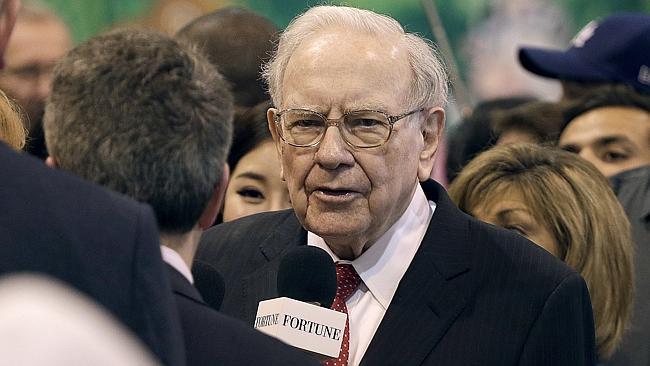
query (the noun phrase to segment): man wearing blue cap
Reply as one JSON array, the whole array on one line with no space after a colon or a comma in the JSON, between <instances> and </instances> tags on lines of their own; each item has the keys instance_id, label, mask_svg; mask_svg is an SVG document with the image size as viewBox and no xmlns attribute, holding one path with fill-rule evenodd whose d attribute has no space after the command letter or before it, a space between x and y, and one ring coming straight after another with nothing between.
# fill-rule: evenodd
<instances>
[{"instance_id":1,"label":"man wearing blue cap","mask_svg":"<svg viewBox=\"0 0 650 366\"><path fill-rule=\"evenodd\" d=\"M523 47L519 52L519 60L526 69L538 75L558 79L563 83L564 99L580 99L561 134L559 143L563 148L577 153L594 164L604 174L609 177L613 187L629 218L636 244L636 294L634 317L618 352L609 360L608 365L650 365L650 294L647 290L650 286L650 110L650 66L650 15L634 13L622 13L609 16L599 21L592 21L578 33L566 51Z\"/></svg>"},{"instance_id":2,"label":"man wearing blue cap","mask_svg":"<svg viewBox=\"0 0 650 366\"><path fill-rule=\"evenodd\" d=\"M573 84L592 87L596 84L605 83L615 83L626 84L641 92L650 93L650 28L650 15L634 13L620 13L605 18L599 21L593 21L588 24L575 36L567 50L552 50L528 47L524 47L519 50L519 60L523 67L529 71L542 76L561 80L565 90Z\"/></svg>"}]
</instances>

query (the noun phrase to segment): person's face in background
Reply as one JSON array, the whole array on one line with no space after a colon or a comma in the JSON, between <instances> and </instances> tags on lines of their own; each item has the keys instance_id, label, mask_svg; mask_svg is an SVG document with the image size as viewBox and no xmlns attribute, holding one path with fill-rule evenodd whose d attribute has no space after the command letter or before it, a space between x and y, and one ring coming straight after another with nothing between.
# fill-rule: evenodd
<instances>
[{"instance_id":1,"label":"person's face in background","mask_svg":"<svg viewBox=\"0 0 650 366\"><path fill-rule=\"evenodd\" d=\"M583 158L596 166L605 176L610 177L622 171L650 164L650 113L638 108L613 106L593 109L578 116L571 121L561 133L558 145L565 150L579 154Z\"/></svg>"},{"instance_id":2,"label":"person's face in background","mask_svg":"<svg viewBox=\"0 0 650 366\"><path fill-rule=\"evenodd\" d=\"M291 207L286 183L280 177L280 164L276 149L272 140L267 140L241 158L234 169L226 193L224 201L223 218L224 223L245 216L261 212L286 209Z\"/></svg>"},{"instance_id":3,"label":"person's face in background","mask_svg":"<svg viewBox=\"0 0 650 366\"><path fill-rule=\"evenodd\" d=\"M535 218L533 211L527 204L523 196L515 189L507 189L507 187L501 187L500 189L496 188L491 190L489 199L482 202L473 208L471 214L479 220L514 231L527 238L556 256L560 256L560 249L556 239L553 235L550 229L545 226L541 221Z\"/></svg>"},{"instance_id":4,"label":"person's face in background","mask_svg":"<svg viewBox=\"0 0 650 366\"><path fill-rule=\"evenodd\" d=\"M19 104L29 118L26 119L27 129L31 132L41 127L44 104L50 90L53 68L57 61L64 56L71 46L71 40L66 26L61 22L54 20L35 20L19 18L5 52L5 68L0 73L0 87Z\"/></svg>"}]
</instances>

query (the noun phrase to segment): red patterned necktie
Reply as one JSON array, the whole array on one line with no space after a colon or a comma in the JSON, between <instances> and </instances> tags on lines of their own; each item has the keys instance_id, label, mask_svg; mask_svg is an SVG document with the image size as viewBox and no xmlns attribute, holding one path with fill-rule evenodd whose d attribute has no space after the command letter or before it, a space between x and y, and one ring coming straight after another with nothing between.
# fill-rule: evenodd
<instances>
[{"instance_id":1,"label":"red patterned necktie","mask_svg":"<svg viewBox=\"0 0 650 366\"><path fill-rule=\"evenodd\" d=\"M361 283L361 279L351 264L336 264L337 284L337 292L333 303L331 309L348 314L346 303L346 301L356 290ZM340 353L338 358L320 362L325 366L347 366L349 358L349 340L350 336L349 329L349 318L346 322Z\"/></svg>"}]
</instances>

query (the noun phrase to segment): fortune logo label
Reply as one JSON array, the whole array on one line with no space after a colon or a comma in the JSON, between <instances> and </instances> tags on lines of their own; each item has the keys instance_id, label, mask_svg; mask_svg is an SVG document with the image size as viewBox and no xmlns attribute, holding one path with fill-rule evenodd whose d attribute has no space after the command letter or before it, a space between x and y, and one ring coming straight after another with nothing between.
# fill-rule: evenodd
<instances>
[{"instance_id":1,"label":"fortune logo label","mask_svg":"<svg viewBox=\"0 0 650 366\"><path fill-rule=\"evenodd\" d=\"M291 328L300 330L300 331L332 339L337 341L341 340L341 336L344 330L337 328L333 327L308 320L295 317L285 314L282 326L290 326Z\"/></svg>"},{"instance_id":2,"label":"fortune logo label","mask_svg":"<svg viewBox=\"0 0 650 366\"><path fill-rule=\"evenodd\" d=\"M256 317L254 328L258 328L270 326L278 324L278 320L279 314L275 313L277 314L272 314Z\"/></svg>"},{"instance_id":3,"label":"fortune logo label","mask_svg":"<svg viewBox=\"0 0 650 366\"><path fill-rule=\"evenodd\" d=\"M640 68L638 76L638 81L643 84L648 85L650 85L650 67L646 66L647 65L642 65Z\"/></svg>"},{"instance_id":4,"label":"fortune logo label","mask_svg":"<svg viewBox=\"0 0 650 366\"><path fill-rule=\"evenodd\" d=\"M347 319L347 314L285 297L279 298L261 301L259 304L254 326L260 331L293 346L307 351L314 354L319 358L337 358L340 351Z\"/></svg>"}]
</instances>

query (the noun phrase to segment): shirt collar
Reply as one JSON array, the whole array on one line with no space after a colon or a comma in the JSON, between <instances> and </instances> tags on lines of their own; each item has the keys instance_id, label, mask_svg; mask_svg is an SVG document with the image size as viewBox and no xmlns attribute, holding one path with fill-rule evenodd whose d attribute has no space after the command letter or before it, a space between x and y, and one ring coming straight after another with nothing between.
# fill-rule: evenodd
<instances>
[{"instance_id":1,"label":"shirt collar","mask_svg":"<svg viewBox=\"0 0 650 366\"><path fill-rule=\"evenodd\" d=\"M418 183L410 203L406 210L393 226L388 230L369 248L360 256L352 261L340 260L331 250L322 238L311 232L307 236L308 244L323 249L332 257L335 262L348 263L352 264L366 286L381 305L387 309L393 297L402 278L416 253L425 234L436 206L435 202L428 201L421 187Z\"/></svg>"},{"instance_id":2,"label":"shirt collar","mask_svg":"<svg viewBox=\"0 0 650 366\"><path fill-rule=\"evenodd\" d=\"M194 283L193 277L190 269L182 258L179 253L168 247L161 245L160 247L163 261L168 264L180 273L192 284Z\"/></svg>"}]
</instances>

